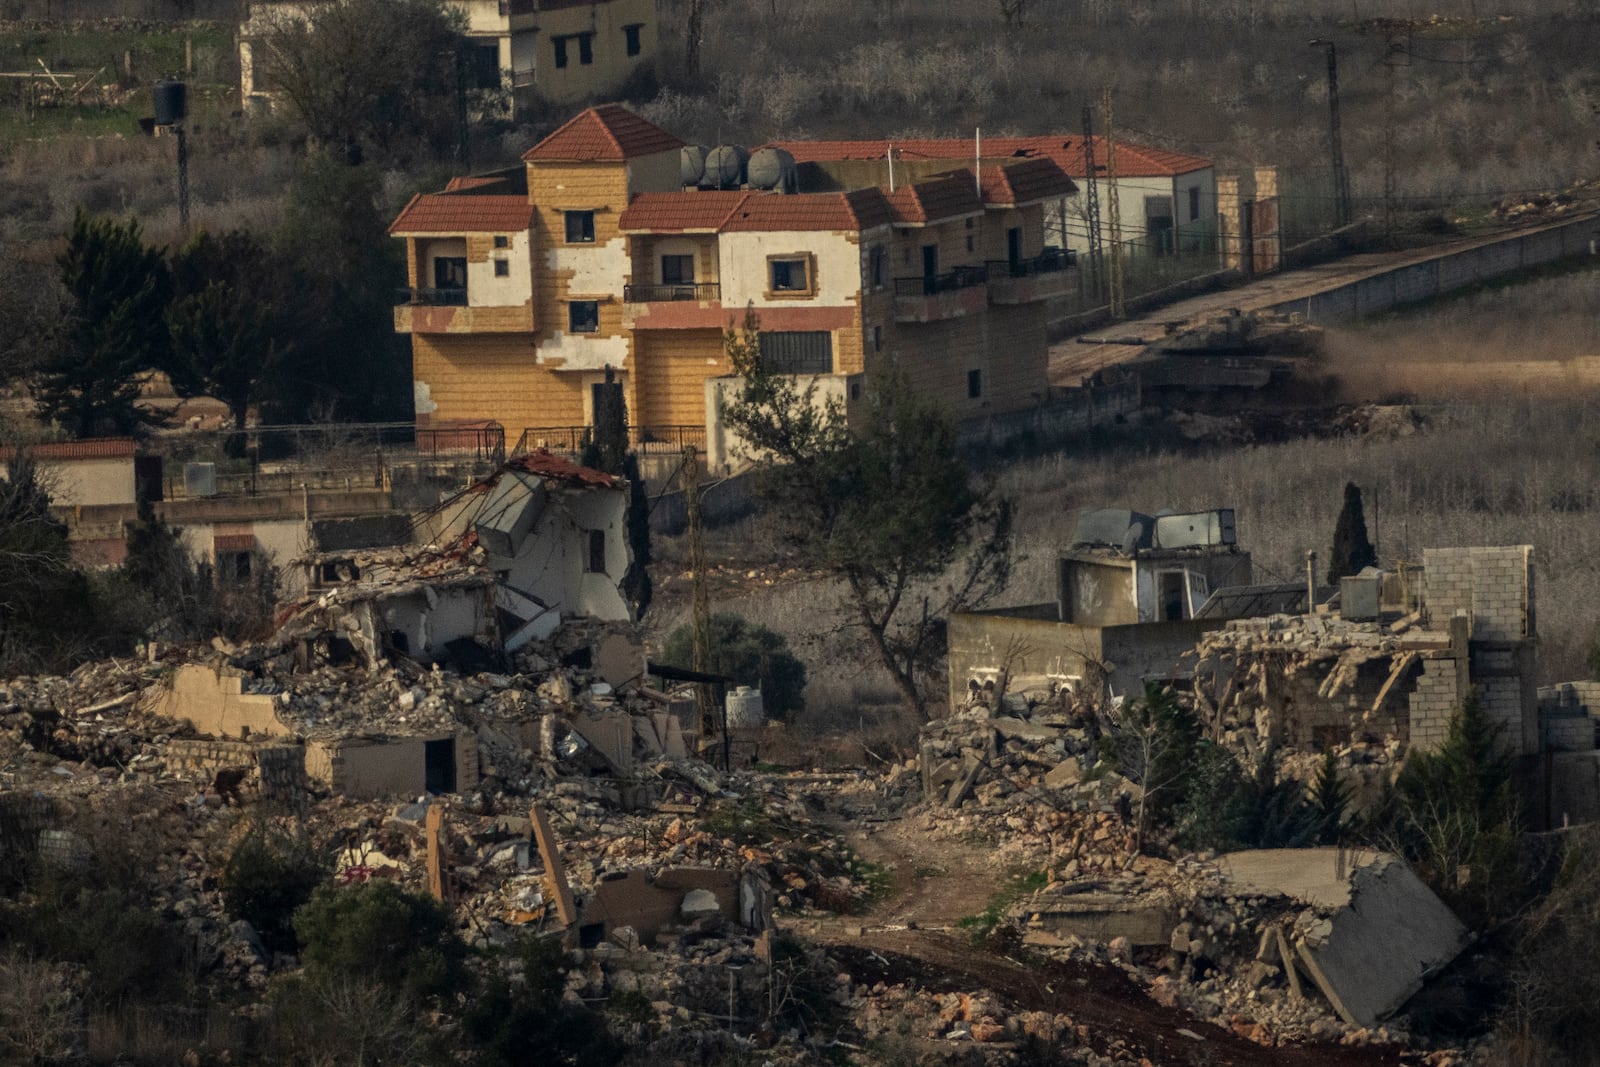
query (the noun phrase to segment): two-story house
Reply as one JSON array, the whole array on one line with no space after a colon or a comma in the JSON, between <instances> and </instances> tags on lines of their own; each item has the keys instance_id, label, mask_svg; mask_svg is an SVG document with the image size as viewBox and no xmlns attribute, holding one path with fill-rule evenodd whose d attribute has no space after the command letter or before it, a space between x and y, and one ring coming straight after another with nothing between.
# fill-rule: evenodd
<instances>
[{"instance_id":1,"label":"two-story house","mask_svg":"<svg viewBox=\"0 0 1600 1067\"><path fill-rule=\"evenodd\" d=\"M1035 406L1047 392L1045 301L1066 289L1068 256L1044 248L1044 206L1072 192L1073 184L1051 160L1029 158L880 186L874 173L856 187L820 192L685 188L680 163L684 142L615 104L585 111L527 152L522 169L455 181L443 192L415 197L390 228L406 241L410 289L395 316L397 330L411 333L418 420L436 424L492 419L530 444L559 445L562 429L592 424L595 392L609 373L620 383L637 433L670 427L716 438L718 380L730 375L723 334L755 311L764 361L783 373L808 376L849 406L876 360L893 360L961 420Z\"/></svg>"},{"instance_id":2,"label":"two-story house","mask_svg":"<svg viewBox=\"0 0 1600 1067\"><path fill-rule=\"evenodd\" d=\"M654 65L659 47L656 0L446 0L446 7L458 15L470 51L462 59L469 89L500 89L516 112L528 108L536 98L566 104L613 93ZM327 0L257 0L248 4L238 37L242 101L259 107L270 104L273 89L258 76L255 54L265 36L287 21L310 21Z\"/></svg>"}]
</instances>

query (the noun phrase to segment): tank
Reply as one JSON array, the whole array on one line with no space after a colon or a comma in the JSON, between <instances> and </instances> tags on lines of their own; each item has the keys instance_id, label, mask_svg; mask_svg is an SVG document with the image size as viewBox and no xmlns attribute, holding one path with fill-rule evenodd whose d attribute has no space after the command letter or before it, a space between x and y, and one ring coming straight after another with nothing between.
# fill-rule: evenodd
<instances>
[{"instance_id":1,"label":"tank","mask_svg":"<svg viewBox=\"0 0 1600 1067\"><path fill-rule=\"evenodd\" d=\"M187 87L183 81L164 80L157 83L153 89L154 123L159 126L172 126L182 121L187 116Z\"/></svg>"},{"instance_id":2,"label":"tank","mask_svg":"<svg viewBox=\"0 0 1600 1067\"><path fill-rule=\"evenodd\" d=\"M749 153L744 147L736 145L721 145L711 150L706 159L705 178L706 183L718 188L736 188L745 183Z\"/></svg>"},{"instance_id":3,"label":"tank","mask_svg":"<svg viewBox=\"0 0 1600 1067\"><path fill-rule=\"evenodd\" d=\"M734 692L727 694L725 702L728 728L762 727L766 720L761 691L745 686L740 686Z\"/></svg>"},{"instance_id":4,"label":"tank","mask_svg":"<svg viewBox=\"0 0 1600 1067\"><path fill-rule=\"evenodd\" d=\"M697 186L703 183L705 179L707 158L711 150L709 147L701 145L686 145L680 151L680 178L683 186Z\"/></svg>"},{"instance_id":5,"label":"tank","mask_svg":"<svg viewBox=\"0 0 1600 1067\"><path fill-rule=\"evenodd\" d=\"M785 149L774 147L758 149L750 156L747 166L748 181L753 188L772 190L788 193L795 191L797 170L794 157Z\"/></svg>"}]
</instances>

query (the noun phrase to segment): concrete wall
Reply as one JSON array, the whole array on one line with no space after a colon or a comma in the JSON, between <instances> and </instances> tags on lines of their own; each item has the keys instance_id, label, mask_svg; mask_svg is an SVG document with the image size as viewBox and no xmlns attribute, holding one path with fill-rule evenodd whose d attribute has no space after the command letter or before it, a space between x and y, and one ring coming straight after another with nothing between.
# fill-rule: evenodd
<instances>
[{"instance_id":1,"label":"concrete wall","mask_svg":"<svg viewBox=\"0 0 1600 1067\"><path fill-rule=\"evenodd\" d=\"M1002 450L1014 447L1043 448L1086 437L1095 427L1112 424L1140 409L1141 401L1137 377L1126 383L1114 386L1053 391L1046 403L1009 412L968 418L961 422L958 430L960 446L969 450Z\"/></svg>"},{"instance_id":2,"label":"concrete wall","mask_svg":"<svg viewBox=\"0 0 1600 1067\"><path fill-rule=\"evenodd\" d=\"M1264 310L1281 313L1300 313L1308 322L1333 323L1354 319L1404 304L1430 299L1457 289L1567 257L1590 253L1591 242L1600 237L1600 219L1589 216L1568 220L1456 251L1356 281L1338 288L1274 305Z\"/></svg>"},{"instance_id":3,"label":"concrete wall","mask_svg":"<svg viewBox=\"0 0 1600 1067\"><path fill-rule=\"evenodd\" d=\"M312 740L306 747L306 774L332 791L348 797L381 797L420 796L426 789L425 751L428 742L452 738L451 733L379 740L360 738ZM476 787L479 779L478 747L475 735L464 731L454 734L456 765L456 792L467 792Z\"/></svg>"},{"instance_id":4,"label":"concrete wall","mask_svg":"<svg viewBox=\"0 0 1600 1067\"><path fill-rule=\"evenodd\" d=\"M133 456L110 458L76 459L38 458L36 464L41 478L48 488L54 505L61 506L127 505L136 503Z\"/></svg>"},{"instance_id":5,"label":"concrete wall","mask_svg":"<svg viewBox=\"0 0 1600 1067\"><path fill-rule=\"evenodd\" d=\"M718 238L722 278L722 301L725 308L743 308L752 303L756 308L853 305L859 302L862 282L860 245L857 235L811 231L726 232ZM769 257L810 256L816 276L808 280L812 290L805 295L772 292L770 288Z\"/></svg>"},{"instance_id":6,"label":"concrete wall","mask_svg":"<svg viewBox=\"0 0 1600 1067\"><path fill-rule=\"evenodd\" d=\"M1442 628L1450 617L1464 613L1471 619L1472 640L1516 641L1536 635L1533 595L1532 545L1460 548L1429 548L1424 550L1425 605L1433 627Z\"/></svg>"},{"instance_id":7,"label":"concrete wall","mask_svg":"<svg viewBox=\"0 0 1600 1067\"><path fill-rule=\"evenodd\" d=\"M539 41L534 62L538 95L553 102L572 102L612 93L638 70L654 63L659 49L655 0L598 0L594 2L541 9L539 16ZM567 66L556 68L553 38L581 33L592 33L592 64L582 64L576 40L567 44ZM639 56L627 56L623 26L641 23Z\"/></svg>"},{"instance_id":8,"label":"concrete wall","mask_svg":"<svg viewBox=\"0 0 1600 1067\"><path fill-rule=\"evenodd\" d=\"M147 713L174 720L188 720L197 731L221 738L272 737L287 736L289 731L277 717L278 702L274 695L242 693L243 676L232 669L221 671L200 664L187 664L180 667L145 703Z\"/></svg>"}]
</instances>

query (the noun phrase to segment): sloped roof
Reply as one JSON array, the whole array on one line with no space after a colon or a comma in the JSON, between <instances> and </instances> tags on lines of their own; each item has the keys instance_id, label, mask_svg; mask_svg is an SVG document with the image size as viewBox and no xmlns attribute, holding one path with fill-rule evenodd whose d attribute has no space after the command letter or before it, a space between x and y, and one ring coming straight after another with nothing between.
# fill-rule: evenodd
<instances>
[{"instance_id":1,"label":"sloped roof","mask_svg":"<svg viewBox=\"0 0 1600 1067\"><path fill-rule=\"evenodd\" d=\"M727 217L720 232L783 231L861 231L890 223L893 219L892 210L879 189L870 188L844 192L793 194L752 194Z\"/></svg>"},{"instance_id":2,"label":"sloped roof","mask_svg":"<svg viewBox=\"0 0 1600 1067\"><path fill-rule=\"evenodd\" d=\"M390 235L476 233L508 233L528 230L532 224L533 208L525 196L505 195L488 195L457 192L453 193L419 194L412 199L389 228Z\"/></svg>"},{"instance_id":3,"label":"sloped roof","mask_svg":"<svg viewBox=\"0 0 1600 1067\"><path fill-rule=\"evenodd\" d=\"M774 142L772 146L787 149L798 163L885 159L891 146L897 159L974 159L975 143L967 138L936 139ZM1045 135L1041 136L983 138L981 146L982 159L997 159L1007 157L1052 159L1070 178L1085 178L1083 137L1079 136ZM1116 167L1119 177L1175 176L1212 167L1212 160L1173 151L1120 141L1116 145ZM1094 148L1097 165L1103 169L1107 163L1106 140L1096 135Z\"/></svg>"},{"instance_id":4,"label":"sloped roof","mask_svg":"<svg viewBox=\"0 0 1600 1067\"><path fill-rule=\"evenodd\" d=\"M584 162L617 161L682 148L686 142L617 104L606 104L584 110L525 153L523 159L529 162Z\"/></svg>"},{"instance_id":5,"label":"sloped roof","mask_svg":"<svg viewBox=\"0 0 1600 1067\"><path fill-rule=\"evenodd\" d=\"M621 484L619 479L605 472L580 465L572 461L543 449L539 449L508 460L504 467L539 476L545 479L575 485L583 485L606 488L614 488Z\"/></svg>"},{"instance_id":6,"label":"sloped roof","mask_svg":"<svg viewBox=\"0 0 1600 1067\"><path fill-rule=\"evenodd\" d=\"M971 170L958 170L944 177L900 186L887 197L896 223L916 225L981 214L984 209Z\"/></svg>"},{"instance_id":7,"label":"sloped roof","mask_svg":"<svg viewBox=\"0 0 1600 1067\"><path fill-rule=\"evenodd\" d=\"M984 167L980 175L984 202L993 206L1017 206L1074 194L1076 186L1055 162L1046 158L1032 158L997 166Z\"/></svg>"},{"instance_id":8,"label":"sloped roof","mask_svg":"<svg viewBox=\"0 0 1600 1067\"><path fill-rule=\"evenodd\" d=\"M752 194L747 191L704 190L706 191L648 192L637 195L619 217L619 228L626 233L717 232L728 218Z\"/></svg>"},{"instance_id":9,"label":"sloped roof","mask_svg":"<svg viewBox=\"0 0 1600 1067\"><path fill-rule=\"evenodd\" d=\"M134 457L138 447L132 438L111 438L95 438L83 440L26 444L20 446L35 460L78 460ZM0 461L8 461L15 457L17 446L0 446Z\"/></svg>"},{"instance_id":10,"label":"sloped roof","mask_svg":"<svg viewBox=\"0 0 1600 1067\"><path fill-rule=\"evenodd\" d=\"M487 187L506 183L504 177L483 175L484 176L460 176L451 178L447 184L445 191L452 192L481 189Z\"/></svg>"}]
</instances>

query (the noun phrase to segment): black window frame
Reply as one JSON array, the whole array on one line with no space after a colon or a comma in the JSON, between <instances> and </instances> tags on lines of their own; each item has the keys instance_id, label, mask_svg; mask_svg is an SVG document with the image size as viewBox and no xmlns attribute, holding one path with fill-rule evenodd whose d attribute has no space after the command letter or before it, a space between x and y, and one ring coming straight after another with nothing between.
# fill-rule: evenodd
<instances>
[{"instance_id":1,"label":"black window frame","mask_svg":"<svg viewBox=\"0 0 1600 1067\"><path fill-rule=\"evenodd\" d=\"M967 374L967 393L968 399L982 399L982 369L970 369Z\"/></svg>"},{"instance_id":2,"label":"black window frame","mask_svg":"<svg viewBox=\"0 0 1600 1067\"><path fill-rule=\"evenodd\" d=\"M869 252L869 283L871 288L882 289L887 283L887 270L888 250L886 246L879 245L871 248Z\"/></svg>"},{"instance_id":3,"label":"black window frame","mask_svg":"<svg viewBox=\"0 0 1600 1067\"><path fill-rule=\"evenodd\" d=\"M834 373L833 361L834 357L831 331L764 331L760 334L758 359L762 368L769 373L787 375L816 375Z\"/></svg>"},{"instance_id":4,"label":"black window frame","mask_svg":"<svg viewBox=\"0 0 1600 1067\"><path fill-rule=\"evenodd\" d=\"M1193 186L1188 189L1189 209L1189 221L1197 221L1200 215L1201 189L1197 186Z\"/></svg>"},{"instance_id":5,"label":"black window frame","mask_svg":"<svg viewBox=\"0 0 1600 1067\"><path fill-rule=\"evenodd\" d=\"M634 23L632 24L625 24L622 28L625 38L626 56L635 57L642 53L642 23Z\"/></svg>"},{"instance_id":6,"label":"black window frame","mask_svg":"<svg viewBox=\"0 0 1600 1067\"><path fill-rule=\"evenodd\" d=\"M587 530L588 542L586 548L585 569L587 573L607 574L606 557L606 530Z\"/></svg>"},{"instance_id":7,"label":"black window frame","mask_svg":"<svg viewBox=\"0 0 1600 1067\"><path fill-rule=\"evenodd\" d=\"M434 288L438 290L466 291L468 279L467 268L467 256L436 256L433 260L433 274ZM460 282L452 280L447 282L442 271L447 271Z\"/></svg>"},{"instance_id":8,"label":"black window frame","mask_svg":"<svg viewBox=\"0 0 1600 1067\"><path fill-rule=\"evenodd\" d=\"M496 249L508 249L510 246L510 237L507 235L493 235L493 247Z\"/></svg>"},{"instance_id":9,"label":"black window frame","mask_svg":"<svg viewBox=\"0 0 1600 1067\"><path fill-rule=\"evenodd\" d=\"M502 278L509 277L509 261L503 258L497 258L493 260L493 276Z\"/></svg>"},{"instance_id":10,"label":"black window frame","mask_svg":"<svg viewBox=\"0 0 1600 1067\"><path fill-rule=\"evenodd\" d=\"M577 38L579 50L579 65L592 65L594 61L593 41L595 34L590 32L573 35Z\"/></svg>"},{"instance_id":11,"label":"black window frame","mask_svg":"<svg viewBox=\"0 0 1600 1067\"><path fill-rule=\"evenodd\" d=\"M565 69L569 64L567 45L569 38L565 36L552 36L551 40L553 47L553 60L555 69Z\"/></svg>"},{"instance_id":12,"label":"black window frame","mask_svg":"<svg viewBox=\"0 0 1600 1067\"><path fill-rule=\"evenodd\" d=\"M769 257L769 286L772 293L806 294L814 291L810 256L800 256L777 256ZM794 284L793 269L798 266L801 277L799 285ZM780 269L785 283L779 285Z\"/></svg>"},{"instance_id":13,"label":"black window frame","mask_svg":"<svg viewBox=\"0 0 1600 1067\"><path fill-rule=\"evenodd\" d=\"M596 242L594 220L595 211L591 209L564 210L565 244L592 244ZM575 224L578 236L574 238Z\"/></svg>"},{"instance_id":14,"label":"black window frame","mask_svg":"<svg viewBox=\"0 0 1600 1067\"><path fill-rule=\"evenodd\" d=\"M599 334L599 300L570 300L568 304L568 332L575 334ZM592 309L592 314L586 314L583 309Z\"/></svg>"},{"instance_id":15,"label":"black window frame","mask_svg":"<svg viewBox=\"0 0 1600 1067\"><path fill-rule=\"evenodd\" d=\"M695 283L695 256L691 254L680 254L660 255L661 281L662 285L691 285ZM668 261L672 261L678 273L677 277L669 276Z\"/></svg>"}]
</instances>

